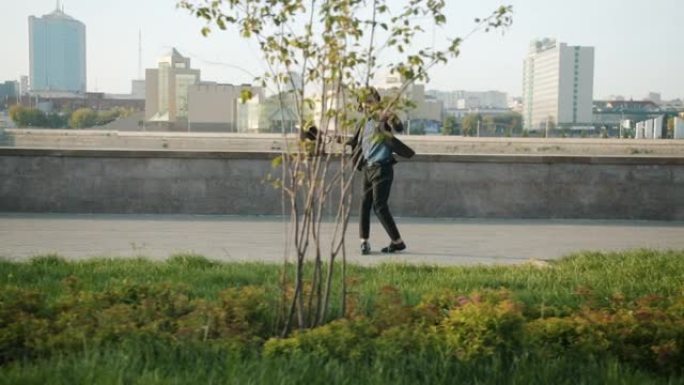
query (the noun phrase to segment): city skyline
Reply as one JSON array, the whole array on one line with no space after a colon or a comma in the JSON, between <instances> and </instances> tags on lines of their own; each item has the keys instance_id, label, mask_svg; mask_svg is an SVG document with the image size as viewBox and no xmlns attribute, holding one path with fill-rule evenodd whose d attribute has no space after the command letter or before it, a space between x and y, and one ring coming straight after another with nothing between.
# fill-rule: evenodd
<instances>
[{"instance_id":1,"label":"city skyline","mask_svg":"<svg viewBox=\"0 0 684 385\"><path fill-rule=\"evenodd\" d=\"M504 3L514 5L514 24L506 34L493 33L475 35L463 45L461 57L446 66L436 68L426 88L438 90L500 90L512 96L522 96L522 66L530 40L543 37L552 37L572 45L592 46L596 48L595 99L618 95L637 100L645 98L649 92L660 92L664 100L684 97L684 76L678 68L684 68L684 52L676 49L677 36L681 36L684 28L676 19L684 5L674 0L657 0L649 4L631 4L626 8L623 1L609 0L596 4L583 0L568 4L552 4L539 0L512 0ZM236 31L218 32L205 39L199 32L203 22L176 8L173 0L156 0L143 3L123 0L115 4L80 0L66 0L64 4L66 13L83 22L88 29L87 55L88 69L88 91L120 93L130 92L130 80L140 76L138 68L138 31L142 30L143 50L142 69L154 67L161 52L175 46L191 59L206 79L237 84L251 81L251 75L259 75L263 66L256 46L238 37ZM29 73L28 34L28 17L49 14L55 7L55 0L35 0L28 3L16 3L0 12L0 32L5 36L16 36L5 44L5 50L17 54L7 55L0 63L0 79L13 80ZM465 4L447 5L448 28L432 31L432 39L439 41L447 36L463 36L473 27L473 17L484 16L501 3L487 0Z\"/></svg>"}]
</instances>

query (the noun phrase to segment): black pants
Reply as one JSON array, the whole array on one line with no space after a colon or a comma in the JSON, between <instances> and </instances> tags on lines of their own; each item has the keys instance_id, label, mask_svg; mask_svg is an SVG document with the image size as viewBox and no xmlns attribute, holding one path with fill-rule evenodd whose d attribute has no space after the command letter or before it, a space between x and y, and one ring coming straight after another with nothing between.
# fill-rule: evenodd
<instances>
[{"instance_id":1,"label":"black pants","mask_svg":"<svg viewBox=\"0 0 684 385\"><path fill-rule=\"evenodd\" d=\"M363 195L360 212L360 239L368 239L370 231L370 214L371 208L373 208L380 222L393 242L401 238L397 227L388 207L388 201L393 179L393 164L384 165L364 166L363 171L363 180L362 193Z\"/></svg>"}]
</instances>

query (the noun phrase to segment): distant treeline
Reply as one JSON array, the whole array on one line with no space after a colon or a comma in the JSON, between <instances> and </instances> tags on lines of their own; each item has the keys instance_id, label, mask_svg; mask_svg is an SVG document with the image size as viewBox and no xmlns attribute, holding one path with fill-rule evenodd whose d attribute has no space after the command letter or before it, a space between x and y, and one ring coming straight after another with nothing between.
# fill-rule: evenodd
<instances>
[{"instance_id":1,"label":"distant treeline","mask_svg":"<svg viewBox=\"0 0 684 385\"><path fill-rule=\"evenodd\" d=\"M65 128L86 128L105 125L121 117L126 117L131 115L132 111L128 109L118 107L110 110L102 111L98 111L88 108L80 108L73 111L66 111L46 113L36 108L31 108L18 105L14 105L9 110L9 115L13 122L19 127Z\"/></svg>"},{"instance_id":2,"label":"distant treeline","mask_svg":"<svg viewBox=\"0 0 684 385\"><path fill-rule=\"evenodd\" d=\"M477 134L479 124L480 131L487 131L496 134L509 136L514 135L518 136L523 132L523 126L522 115L516 112L507 112L509 113L491 115L475 113L466 115L460 120L453 116L447 116L442 125L442 135L457 135L474 136Z\"/></svg>"}]
</instances>

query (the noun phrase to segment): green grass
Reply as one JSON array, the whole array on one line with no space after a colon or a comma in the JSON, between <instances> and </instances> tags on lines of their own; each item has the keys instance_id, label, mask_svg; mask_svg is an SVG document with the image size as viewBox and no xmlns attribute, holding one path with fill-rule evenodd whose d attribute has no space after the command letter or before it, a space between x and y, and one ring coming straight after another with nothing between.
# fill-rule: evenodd
<instances>
[{"instance_id":1,"label":"green grass","mask_svg":"<svg viewBox=\"0 0 684 385\"><path fill-rule=\"evenodd\" d=\"M63 279L72 276L78 277L83 290L98 291L124 283L139 284L171 283L186 286L193 295L206 298L212 298L220 291L228 287L237 287L249 285L262 285L275 287L278 275L278 266L255 263L245 264L227 264L211 261L201 256L185 255L177 255L164 262L157 262L142 258L134 259L118 259L98 258L81 261L68 261L57 255L36 256L27 263L18 263L0 260L0 284L12 284L24 288L35 289L57 298L64 290Z\"/></svg>"},{"instance_id":2,"label":"green grass","mask_svg":"<svg viewBox=\"0 0 684 385\"><path fill-rule=\"evenodd\" d=\"M681 291L684 278L684 250L670 251L637 250L618 253L579 253L542 267L528 265L481 267L443 267L389 264L374 267L348 266L348 276L352 282L350 290L358 295L360 303L369 310L376 294L383 286L393 286L399 289L408 305L415 305L426 294L448 289L457 293L467 294L475 290L504 288L512 292L515 299L531 307L542 306L575 309L586 299L577 290L591 291L594 300L608 302L613 294L620 293L629 299L651 294L668 296ZM66 289L61 281L70 276L78 277L81 290L99 291L125 283L134 284L170 283L183 286L193 296L212 299L224 288L252 285L262 286L275 296L278 292L282 266L259 263L219 263L200 256L188 255L177 255L164 262L155 262L145 259L95 259L68 262L55 255L34 258L28 263L19 263L0 260L0 285L14 285L37 290L55 299ZM339 308L333 303L333 313ZM335 282L336 292L340 282Z\"/></svg>"},{"instance_id":3,"label":"green grass","mask_svg":"<svg viewBox=\"0 0 684 385\"><path fill-rule=\"evenodd\" d=\"M389 361L375 361L371 363L352 363L333 360L323 360L311 355L294 359L250 358L237 358L220 351L204 350L175 350L141 344L112 350L103 350L25 363L16 363L0 369L0 384L73 385L143 385L226 384L236 385L259 384L275 385L279 384L342 385L371 384L413 385L417 384L538 385L667 385L684 385L684 377L663 377L636 370L614 360L588 358L582 362L561 358L540 360L535 357L523 357L509 363L494 359L465 364L456 361L423 357L407 357Z\"/></svg>"},{"instance_id":4,"label":"green grass","mask_svg":"<svg viewBox=\"0 0 684 385\"><path fill-rule=\"evenodd\" d=\"M456 359L450 355L417 353L409 350L397 356L380 355L374 359L348 360L328 359L310 352L297 355L269 357L261 355L259 348L239 352L219 343L171 341L144 334L93 345L84 340L82 348L18 357L0 364L0 384L368 384L684 384L681 372L653 372L610 355L561 355L550 357L532 351L505 357L496 355L470 361ZM397 288L405 305L415 306L427 295L448 291L463 295L488 289L504 289L511 293L511 298L524 305L526 317L531 319L572 314L590 303L597 309L611 306L617 293L628 302L645 296L680 297L684 294L684 251L635 250L621 253L579 253L541 267L528 265L484 267L441 267L389 264L372 267L349 266L350 292L365 313L372 317L378 295L386 285ZM47 297L48 303L57 304L73 290L66 282L75 282L78 292L104 292L131 285L169 284L192 298L218 302L219 294L227 288L258 286L266 289L267 297L278 298L282 266L257 263L219 263L195 255L179 255L162 262L139 259L97 259L69 262L55 255L38 257L26 262L0 261L0 291L17 288L35 291ZM336 282L331 317L339 317L339 282ZM0 348L3 342L5 322L0 319ZM0 300L0 318L5 304Z\"/></svg>"}]
</instances>

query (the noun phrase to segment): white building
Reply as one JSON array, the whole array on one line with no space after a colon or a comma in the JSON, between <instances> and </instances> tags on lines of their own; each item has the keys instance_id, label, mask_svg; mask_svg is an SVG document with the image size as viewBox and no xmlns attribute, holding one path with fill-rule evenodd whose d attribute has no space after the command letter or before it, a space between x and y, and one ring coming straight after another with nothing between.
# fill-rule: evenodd
<instances>
[{"instance_id":1,"label":"white building","mask_svg":"<svg viewBox=\"0 0 684 385\"><path fill-rule=\"evenodd\" d=\"M440 100L432 98L426 98L425 85L413 83L407 87L404 93L404 97L414 105L414 108L409 108L403 113L398 114L405 120L424 120L437 121L441 122L444 108L444 103ZM402 82L400 76L395 74L386 77L375 86L383 97L388 96L394 96L401 86Z\"/></svg>"},{"instance_id":2,"label":"white building","mask_svg":"<svg viewBox=\"0 0 684 385\"><path fill-rule=\"evenodd\" d=\"M676 117L674 121L674 139L684 139L684 119L677 117Z\"/></svg>"},{"instance_id":3,"label":"white building","mask_svg":"<svg viewBox=\"0 0 684 385\"><path fill-rule=\"evenodd\" d=\"M262 111L264 108L264 103L265 97L263 91L262 91L243 103L241 101L237 103L237 132L244 133L258 133L266 130L262 121Z\"/></svg>"},{"instance_id":4,"label":"white building","mask_svg":"<svg viewBox=\"0 0 684 385\"><path fill-rule=\"evenodd\" d=\"M463 90L449 91L441 91L431 90L426 93L436 98L444 103L444 108L451 110L462 110L483 108L488 109L504 109L508 108L508 98L506 93L498 91L467 91Z\"/></svg>"},{"instance_id":5,"label":"white building","mask_svg":"<svg viewBox=\"0 0 684 385\"><path fill-rule=\"evenodd\" d=\"M20 78L20 96L28 95L29 91L29 80L28 76L24 75L23 74Z\"/></svg>"},{"instance_id":6,"label":"white building","mask_svg":"<svg viewBox=\"0 0 684 385\"><path fill-rule=\"evenodd\" d=\"M132 80L131 83L131 95L133 99L145 99L146 90L145 81L144 79L140 80Z\"/></svg>"},{"instance_id":7,"label":"white building","mask_svg":"<svg viewBox=\"0 0 684 385\"><path fill-rule=\"evenodd\" d=\"M593 84L594 72L594 47L569 46L565 43L559 43L554 39L544 39L531 42L529 53L524 62L523 85L523 109L524 129L529 130L537 130L544 129L548 126L560 126L572 128L585 128L592 125Z\"/></svg>"},{"instance_id":8,"label":"white building","mask_svg":"<svg viewBox=\"0 0 684 385\"><path fill-rule=\"evenodd\" d=\"M666 125L665 116L662 115L655 118L646 120L645 121L637 122L635 128L635 139L662 139L663 135L666 130ZM675 131L675 139L676 137L676 133Z\"/></svg>"},{"instance_id":9,"label":"white building","mask_svg":"<svg viewBox=\"0 0 684 385\"><path fill-rule=\"evenodd\" d=\"M521 97L510 97L508 101L508 107L511 111L516 112L522 114L523 110L523 98Z\"/></svg>"},{"instance_id":10,"label":"white building","mask_svg":"<svg viewBox=\"0 0 684 385\"><path fill-rule=\"evenodd\" d=\"M258 101L263 99L262 90L247 84L240 85L222 84L211 82L202 82L195 85L190 86L188 90L188 131L215 132L237 132L240 128L240 120L249 119L249 114L241 118L240 113L246 111L242 107L241 92L246 89L252 92L254 100Z\"/></svg>"},{"instance_id":11,"label":"white building","mask_svg":"<svg viewBox=\"0 0 684 385\"><path fill-rule=\"evenodd\" d=\"M146 87L145 119L149 124L158 126L162 128L176 130L187 130L188 102L188 90L190 86L197 84L200 80L200 71L190 68L190 59L182 56L177 50L173 49L160 59L157 68L146 70L145 88Z\"/></svg>"},{"instance_id":12,"label":"white building","mask_svg":"<svg viewBox=\"0 0 684 385\"><path fill-rule=\"evenodd\" d=\"M648 96L645 99L645 100L654 102L656 104L661 104L662 102L661 94L657 92L649 92Z\"/></svg>"}]
</instances>

